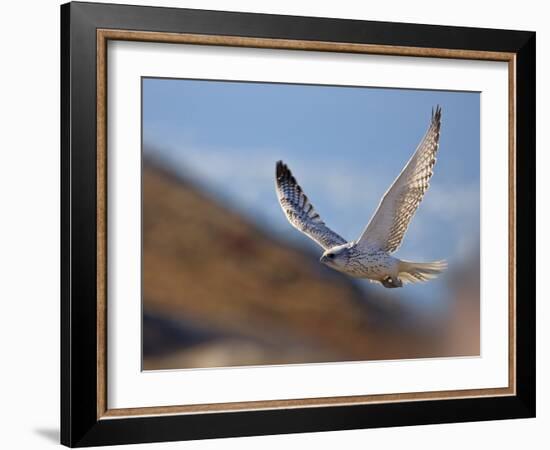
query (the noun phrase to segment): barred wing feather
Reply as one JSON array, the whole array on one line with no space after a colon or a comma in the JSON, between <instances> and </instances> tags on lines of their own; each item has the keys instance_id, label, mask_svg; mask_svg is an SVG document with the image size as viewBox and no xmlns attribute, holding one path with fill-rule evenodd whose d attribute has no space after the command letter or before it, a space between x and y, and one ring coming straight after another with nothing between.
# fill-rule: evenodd
<instances>
[{"instance_id":1,"label":"barred wing feather","mask_svg":"<svg viewBox=\"0 0 550 450\"><path fill-rule=\"evenodd\" d=\"M401 244L407 229L425 193L429 186L429 182L432 175L438 149L441 121L441 109L439 105L432 113L431 123L425 135L415 152L393 184L383 197L375 213L356 244L366 248L376 248L391 253L396 251Z\"/></svg>"},{"instance_id":2,"label":"barred wing feather","mask_svg":"<svg viewBox=\"0 0 550 450\"><path fill-rule=\"evenodd\" d=\"M279 202L287 218L292 225L316 242L326 250L338 245L346 243L346 240L327 227L308 199L286 164L279 160L276 165L276 188Z\"/></svg>"}]
</instances>

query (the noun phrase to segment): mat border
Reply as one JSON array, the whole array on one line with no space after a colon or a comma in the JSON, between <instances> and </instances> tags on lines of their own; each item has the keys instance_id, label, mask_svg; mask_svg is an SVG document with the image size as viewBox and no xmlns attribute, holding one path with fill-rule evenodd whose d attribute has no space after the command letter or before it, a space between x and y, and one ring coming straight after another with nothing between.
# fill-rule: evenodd
<instances>
[{"instance_id":1,"label":"mat border","mask_svg":"<svg viewBox=\"0 0 550 450\"><path fill-rule=\"evenodd\" d=\"M157 33L140 31L97 29L97 116L98 120L97 129L97 187L98 299L98 418L149 415L208 412L228 412L238 410L259 410L264 409L380 403L400 401L433 400L473 397L489 397L515 394L515 332L515 278L514 249L515 237L513 225L515 218L515 186L514 167L515 145L513 139L509 139L509 316L509 374L508 387L500 388L440 391L391 394L366 395L258 401L151 407L109 409L107 405L107 304L106 291L107 269L107 236L106 225L107 181L106 177L107 155L107 41L125 41L199 45L210 45L253 48L355 53L385 55L499 61L508 63L509 79L509 135L513 136L515 117L514 99L515 95L515 57L513 53L385 46L380 45L335 43L329 42L271 39L172 33Z\"/></svg>"},{"instance_id":2,"label":"mat border","mask_svg":"<svg viewBox=\"0 0 550 450\"><path fill-rule=\"evenodd\" d=\"M535 33L526 32L341 20L103 4L72 3L62 6L62 301L62 443L73 446L312 431L366 427L534 416L534 162L534 57ZM509 86L509 384L507 388L282 400L118 409L107 409L106 360L106 270L106 187L107 97L106 56L108 40L115 40L393 55L502 61L508 62ZM519 271L517 236L522 240L523 262L531 269ZM304 36L294 36L289 30L289 25L303 24ZM154 431L145 434L138 424L147 421ZM74 83L85 84L85 104ZM524 288L520 305L515 301L519 283ZM83 335L81 328L93 331L94 342ZM532 229L532 234L518 233L521 220L523 230ZM279 419L277 424L265 422L270 415ZM94 78L82 70L93 68ZM167 430L166 426L175 421L180 423ZM93 367L93 376L82 372ZM436 42L447 47L429 47ZM520 208L526 213L518 218Z\"/></svg>"}]
</instances>

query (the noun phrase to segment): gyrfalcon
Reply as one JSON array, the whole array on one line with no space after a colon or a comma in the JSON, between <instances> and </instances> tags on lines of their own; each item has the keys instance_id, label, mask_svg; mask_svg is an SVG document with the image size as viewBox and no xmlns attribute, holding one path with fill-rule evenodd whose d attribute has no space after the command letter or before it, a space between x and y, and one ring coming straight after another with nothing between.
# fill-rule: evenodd
<instances>
[{"instance_id":1,"label":"gyrfalcon","mask_svg":"<svg viewBox=\"0 0 550 450\"><path fill-rule=\"evenodd\" d=\"M402 287L404 283L426 281L434 278L446 268L445 260L430 262L413 262L401 260L391 255L398 249L402 242L406 231L428 187L432 175L438 149L441 123L441 108L437 106L431 117L431 122L427 131L413 155L383 197L375 213L359 238L354 241L348 241L327 227L308 199L286 164L279 160L276 165L276 189L279 202L287 218L292 225L319 244L324 250L320 262L336 270L354 277L365 278L389 288Z\"/></svg>"}]
</instances>

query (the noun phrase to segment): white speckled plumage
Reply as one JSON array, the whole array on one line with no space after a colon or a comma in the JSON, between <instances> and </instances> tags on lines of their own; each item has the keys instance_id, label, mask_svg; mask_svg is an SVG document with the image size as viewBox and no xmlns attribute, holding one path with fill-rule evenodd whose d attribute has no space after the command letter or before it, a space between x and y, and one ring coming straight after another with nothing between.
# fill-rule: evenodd
<instances>
[{"instance_id":1,"label":"white speckled plumage","mask_svg":"<svg viewBox=\"0 0 550 450\"><path fill-rule=\"evenodd\" d=\"M280 161L276 164L276 189L281 207L292 225L319 244L324 250L321 262L334 269L355 277L366 278L372 281L379 282L386 287L401 287L403 283L425 281L434 278L446 268L446 262L415 263L401 260L391 255L401 244L407 229L428 187L435 163L438 149L441 123L441 109L439 105L432 113L430 125L424 137L402 171L385 194L369 223L358 240L349 242L326 226L295 179L287 165Z\"/></svg>"}]
</instances>

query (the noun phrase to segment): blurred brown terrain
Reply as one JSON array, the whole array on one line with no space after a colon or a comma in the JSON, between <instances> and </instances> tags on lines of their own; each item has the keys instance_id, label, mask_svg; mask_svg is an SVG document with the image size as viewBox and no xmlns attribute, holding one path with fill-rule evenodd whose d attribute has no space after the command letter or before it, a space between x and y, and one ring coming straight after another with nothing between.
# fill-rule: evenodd
<instances>
[{"instance_id":1,"label":"blurred brown terrain","mask_svg":"<svg viewBox=\"0 0 550 450\"><path fill-rule=\"evenodd\" d=\"M408 321L406 310L387 299L382 288L374 286L367 290L361 289L350 279L319 264L318 257L275 238L191 184L146 160L143 170L143 370L255 365L479 355L479 284L472 281L478 279L479 267L464 269L455 282L450 277L450 286L453 296L449 310L440 321Z\"/></svg>"}]
</instances>

